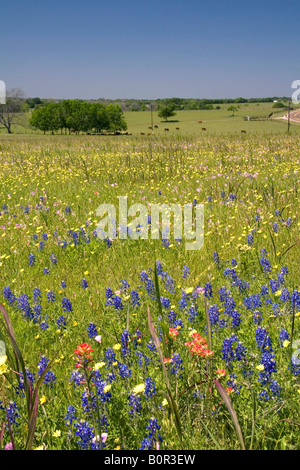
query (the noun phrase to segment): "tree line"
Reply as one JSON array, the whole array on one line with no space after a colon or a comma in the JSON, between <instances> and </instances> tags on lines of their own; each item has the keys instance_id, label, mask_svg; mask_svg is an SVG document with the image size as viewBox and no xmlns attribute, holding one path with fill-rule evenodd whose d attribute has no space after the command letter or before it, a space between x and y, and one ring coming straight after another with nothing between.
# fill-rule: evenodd
<instances>
[{"instance_id":1,"label":"tree line","mask_svg":"<svg viewBox=\"0 0 300 470\"><path fill-rule=\"evenodd\" d=\"M53 134L59 131L62 133L91 133L100 134L106 131L114 132L127 130L127 125L123 116L123 112L120 106L116 104L109 104L106 106L97 102L89 102L81 100L63 100L57 103L49 103L45 105L39 105L33 109L31 117L29 122L31 126L45 133L50 132Z\"/></svg>"}]
</instances>

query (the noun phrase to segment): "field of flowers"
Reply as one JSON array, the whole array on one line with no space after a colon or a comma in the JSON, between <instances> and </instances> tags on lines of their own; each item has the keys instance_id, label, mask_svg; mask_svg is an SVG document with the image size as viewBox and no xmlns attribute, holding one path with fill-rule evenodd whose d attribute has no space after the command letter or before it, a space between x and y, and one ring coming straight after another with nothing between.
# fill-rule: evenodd
<instances>
[{"instance_id":1,"label":"field of flowers","mask_svg":"<svg viewBox=\"0 0 300 470\"><path fill-rule=\"evenodd\" d=\"M1 449L87 450L92 449L116 450L251 449L299 449L300 397L300 293L299 269L300 249L299 226L300 136L278 135L274 136L162 137L135 137L34 136L5 138L0 145L0 431ZM101 203L118 204L118 196L128 196L128 204L204 204L204 244L201 250L186 251L184 240L162 237L158 240L130 239L133 222L128 223L129 239L99 239L96 231L99 221L95 212Z\"/></svg>"}]
</instances>

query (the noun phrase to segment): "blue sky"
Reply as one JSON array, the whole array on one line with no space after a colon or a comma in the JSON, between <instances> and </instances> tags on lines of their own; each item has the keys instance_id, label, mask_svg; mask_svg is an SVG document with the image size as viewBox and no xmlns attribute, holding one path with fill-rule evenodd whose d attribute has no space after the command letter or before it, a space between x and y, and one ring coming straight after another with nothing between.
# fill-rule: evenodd
<instances>
[{"instance_id":1,"label":"blue sky","mask_svg":"<svg viewBox=\"0 0 300 470\"><path fill-rule=\"evenodd\" d=\"M300 79L299 47L300 43L300 0L255 0L249 1L237 0L147 0L80 0L39 0L2 0L0 6L0 80L4 80L8 89L21 87L28 97L97 99L101 97L114 99L119 98L152 99L169 97L204 98L291 96L291 82Z\"/></svg>"}]
</instances>

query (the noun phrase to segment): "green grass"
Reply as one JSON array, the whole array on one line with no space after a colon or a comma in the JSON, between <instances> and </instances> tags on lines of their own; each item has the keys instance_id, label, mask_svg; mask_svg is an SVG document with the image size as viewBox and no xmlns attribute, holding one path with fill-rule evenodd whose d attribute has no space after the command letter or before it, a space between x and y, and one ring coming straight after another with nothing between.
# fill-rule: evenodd
<instances>
[{"instance_id":1,"label":"green grass","mask_svg":"<svg viewBox=\"0 0 300 470\"><path fill-rule=\"evenodd\" d=\"M183 136L199 136L205 133L212 135L219 135L240 134L242 129L248 133L257 135L270 134L275 134L287 132L287 122L274 119L277 117L282 116L287 112L273 108L273 103L247 103L238 105L238 109L232 117L231 112L227 110L230 104L224 104L220 105L220 109L193 111L177 111L175 116L166 122L159 118L157 112L153 112L152 116L153 122L153 126L158 126L158 128L150 129L151 123L151 113L147 111L143 112L125 112L124 116L128 126L128 132L133 135L137 136L141 134L150 135L162 136L166 133L165 128L169 128L169 133L175 134L179 139ZM30 112L16 117L13 127L13 133L24 135L30 134L39 135L43 135L42 132L32 129L29 124ZM243 117L248 116L266 118L273 112L274 114L271 120L263 121L244 121ZM300 124L291 123L290 132L298 135L300 131ZM0 128L0 135L7 133L4 128ZM202 123L197 122L202 119ZM206 127L206 131L201 130Z\"/></svg>"}]
</instances>

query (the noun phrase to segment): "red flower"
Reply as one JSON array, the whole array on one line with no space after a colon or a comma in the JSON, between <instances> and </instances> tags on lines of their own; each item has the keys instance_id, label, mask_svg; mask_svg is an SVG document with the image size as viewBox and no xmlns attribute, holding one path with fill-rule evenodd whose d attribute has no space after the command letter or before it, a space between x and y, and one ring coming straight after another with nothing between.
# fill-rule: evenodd
<instances>
[{"instance_id":1,"label":"red flower","mask_svg":"<svg viewBox=\"0 0 300 470\"><path fill-rule=\"evenodd\" d=\"M169 337L170 335L173 339L177 339L176 338L179 334L179 330L178 332L177 328L170 328L169 331Z\"/></svg>"},{"instance_id":2,"label":"red flower","mask_svg":"<svg viewBox=\"0 0 300 470\"><path fill-rule=\"evenodd\" d=\"M199 357L213 356L214 355L213 351L208 350L208 345L205 339L200 336L197 332L192 332L190 336L195 339L192 340L194 341L191 341L184 344L190 349L191 354L195 354Z\"/></svg>"},{"instance_id":3,"label":"red flower","mask_svg":"<svg viewBox=\"0 0 300 470\"><path fill-rule=\"evenodd\" d=\"M82 356L83 358L83 360L78 359L78 361L75 366L76 368L80 368L84 366L86 367L89 362L92 362L91 354L93 351L90 345L86 343L82 343L75 349L74 354L78 356Z\"/></svg>"},{"instance_id":4,"label":"red flower","mask_svg":"<svg viewBox=\"0 0 300 470\"><path fill-rule=\"evenodd\" d=\"M83 343L78 346L77 347L74 352L77 355L83 356L87 354L88 353L92 353L93 351L90 345L86 343ZM87 357L89 357L88 355Z\"/></svg>"}]
</instances>

